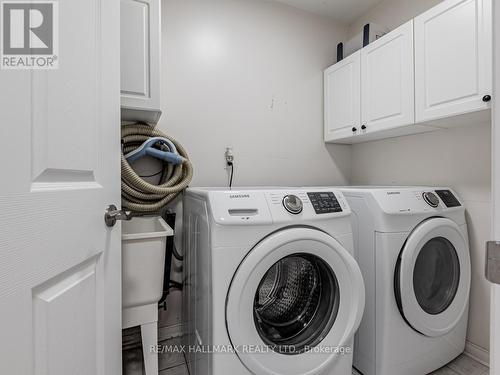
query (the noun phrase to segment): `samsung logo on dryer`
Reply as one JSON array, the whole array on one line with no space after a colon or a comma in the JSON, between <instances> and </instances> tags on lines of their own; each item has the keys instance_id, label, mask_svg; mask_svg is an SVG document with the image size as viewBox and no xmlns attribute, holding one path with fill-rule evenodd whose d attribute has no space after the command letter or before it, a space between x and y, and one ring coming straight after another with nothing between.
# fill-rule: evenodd
<instances>
[{"instance_id":1,"label":"samsung logo on dryer","mask_svg":"<svg viewBox=\"0 0 500 375\"><path fill-rule=\"evenodd\" d=\"M233 199L237 199L250 198L250 195L248 194L230 194L229 198Z\"/></svg>"},{"instance_id":2,"label":"samsung logo on dryer","mask_svg":"<svg viewBox=\"0 0 500 375\"><path fill-rule=\"evenodd\" d=\"M398 195L402 194L398 191L391 191L387 192L387 195Z\"/></svg>"}]
</instances>

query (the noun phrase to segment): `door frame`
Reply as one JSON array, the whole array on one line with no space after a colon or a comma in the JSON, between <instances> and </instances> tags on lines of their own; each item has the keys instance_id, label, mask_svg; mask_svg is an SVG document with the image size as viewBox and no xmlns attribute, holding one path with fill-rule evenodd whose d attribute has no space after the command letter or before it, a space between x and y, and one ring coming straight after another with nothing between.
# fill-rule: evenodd
<instances>
[{"instance_id":1,"label":"door frame","mask_svg":"<svg viewBox=\"0 0 500 375\"><path fill-rule=\"evenodd\" d=\"M493 239L500 240L500 175L499 171L500 165L500 106L497 99L500 93L500 6L497 1L493 1L493 90L491 139L492 139L491 151L492 163L492 195L491 199L492 203L492 221L491 234ZM490 330L490 375L500 375L500 285L491 284Z\"/></svg>"}]
</instances>

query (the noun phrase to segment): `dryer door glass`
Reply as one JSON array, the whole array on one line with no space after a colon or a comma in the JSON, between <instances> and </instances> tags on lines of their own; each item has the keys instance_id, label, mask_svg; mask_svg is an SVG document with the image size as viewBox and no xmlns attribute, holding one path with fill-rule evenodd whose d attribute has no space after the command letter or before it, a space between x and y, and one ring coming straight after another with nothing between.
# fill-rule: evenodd
<instances>
[{"instance_id":1,"label":"dryer door glass","mask_svg":"<svg viewBox=\"0 0 500 375\"><path fill-rule=\"evenodd\" d=\"M458 289L460 278L460 265L458 256L454 246L449 240L443 237L435 237L425 243L418 255L414 268L413 279L413 283L416 299L423 310L429 314L434 315L440 314L450 306L454 299Z\"/></svg>"},{"instance_id":2,"label":"dryer door glass","mask_svg":"<svg viewBox=\"0 0 500 375\"><path fill-rule=\"evenodd\" d=\"M254 298L254 319L257 330L262 340L276 351L283 354L298 354L318 344L330 330L336 318L339 304L339 288L337 279L329 266L320 258L310 254L299 253L288 256L278 261L269 269L260 282Z\"/></svg>"},{"instance_id":3,"label":"dryer door glass","mask_svg":"<svg viewBox=\"0 0 500 375\"><path fill-rule=\"evenodd\" d=\"M454 222L447 218L431 218L419 224L406 239L397 261L395 272L395 294L397 305L406 322L414 329L420 333L429 337L439 337L448 333L461 322L468 309L471 269L468 243L462 229Z\"/></svg>"}]
</instances>

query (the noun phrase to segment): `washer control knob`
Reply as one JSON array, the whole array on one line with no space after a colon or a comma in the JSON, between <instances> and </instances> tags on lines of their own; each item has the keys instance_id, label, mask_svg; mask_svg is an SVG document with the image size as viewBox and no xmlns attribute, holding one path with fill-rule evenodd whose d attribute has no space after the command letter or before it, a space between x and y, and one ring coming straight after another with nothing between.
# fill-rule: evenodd
<instances>
[{"instance_id":1,"label":"washer control knob","mask_svg":"<svg viewBox=\"0 0 500 375\"><path fill-rule=\"evenodd\" d=\"M434 208L438 207L439 203L439 199L438 198L434 193L430 192L424 192L422 195L425 202Z\"/></svg>"},{"instance_id":2,"label":"washer control knob","mask_svg":"<svg viewBox=\"0 0 500 375\"><path fill-rule=\"evenodd\" d=\"M303 208L303 204L300 198L295 195L288 195L283 198L283 205L285 209L289 212L293 214L298 214L302 212Z\"/></svg>"}]
</instances>

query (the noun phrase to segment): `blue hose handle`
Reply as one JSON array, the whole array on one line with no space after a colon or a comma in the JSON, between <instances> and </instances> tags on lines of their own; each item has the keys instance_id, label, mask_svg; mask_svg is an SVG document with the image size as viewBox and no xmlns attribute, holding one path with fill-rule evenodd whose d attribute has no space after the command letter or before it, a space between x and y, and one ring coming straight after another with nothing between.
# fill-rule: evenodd
<instances>
[{"instance_id":1,"label":"blue hose handle","mask_svg":"<svg viewBox=\"0 0 500 375\"><path fill-rule=\"evenodd\" d=\"M176 151L174 145L167 140L163 140L157 137L148 140L143 143L139 148L130 153L125 156L128 162L133 162L143 157L144 156L148 155L175 165L182 164L185 159L176 152L166 151L159 150L153 147L157 142L164 142L171 150L172 148Z\"/></svg>"},{"instance_id":2,"label":"blue hose handle","mask_svg":"<svg viewBox=\"0 0 500 375\"><path fill-rule=\"evenodd\" d=\"M182 164L183 160L183 159L179 154L167 151L163 151L156 149L152 147L147 147L146 146L145 151L146 154L156 158L170 163L174 165Z\"/></svg>"}]
</instances>

